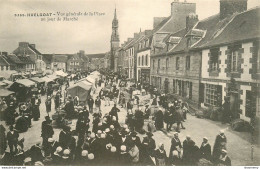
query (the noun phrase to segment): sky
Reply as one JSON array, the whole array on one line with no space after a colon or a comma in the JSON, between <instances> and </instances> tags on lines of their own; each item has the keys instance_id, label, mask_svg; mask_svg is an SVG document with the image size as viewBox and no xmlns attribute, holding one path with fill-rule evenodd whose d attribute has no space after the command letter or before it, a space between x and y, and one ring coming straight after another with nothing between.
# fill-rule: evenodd
<instances>
[{"instance_id":1,"label":"sky","mask_svg":"<svg viewBox=\"0 0 260 169\"><path fill-rule=\"evenodd\" d=\"M6 51L11 54L18 46L18 42L28 42L36 45L36 49L43 54L71 54L76 53L80 50L84 50L88 54L109 52L110 48L110 41L112 30L112 22L114 15L114 9L117 8L117 16L119 23L119 28L120 42L123 43L127 38L132 37L135 32L146 30L151 30L153 27L153 17L166 17L170 16L171 8L171 3L175 0L69 0L0 0L0 51ZM187 0L187 2L196 3L196 12L200 20L206 18L219 12L219 0ZM63 21L63 16L61 21L57 21L58 12L67 14L68 13L80 12L83 14L96 12L101 15L89 16L79 16L77 21ZM55 21L41 21L41 17L15 17L15 14L22 14L27 15L27 13L54 13L49 18L55 18ZM260 0L248 0L248 9L258 6L260 6ZM182 2L185 0L178 0Z\"/></svg>"}]
</instances>

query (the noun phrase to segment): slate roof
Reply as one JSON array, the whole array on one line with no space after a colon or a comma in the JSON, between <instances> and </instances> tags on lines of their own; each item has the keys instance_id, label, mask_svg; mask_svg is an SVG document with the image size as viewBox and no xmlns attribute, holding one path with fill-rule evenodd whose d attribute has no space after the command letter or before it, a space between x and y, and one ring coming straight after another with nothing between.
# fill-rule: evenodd
<instances>
[{"instance_id":1,"label":"slate roof","mask_svg":"<svg viewBox=\"0 0 260 169\"><path fill-rule=\"evenodd\" d=\"M43 58L42 56L42 60L47 64L50 64L52 62L52 58L53 54L42 54Z\"/></svg>"},{"instance_id":2,"label":"slate roof","mask_svg":"<svg viewBox=\"0 0 260 169\"><path fill-rule=\"evenodd\" d=\"M254 8L236 15L234 18L225 28L219 35L212 40L204 44L200 46L202 47L208 47L216 45L223 44L231 43L237 41L241 41L249 39L259 38L260 36L260 7L255 7L257 8Z\"/></svg>"},{"instance_id":3,"label":"slate roof","mask_svg":"<svg viewBox=\"0 0 260 169\"><path fill-rule=\"evenodd\" d=\"M214 36L215 35L225 28L226 25L234 18L235 14L228 17L222 20L219 19L219 14L216 14L198 22L194 27L194 28L189 31L186 35L190 35L199 37L203 37L198 40L198 41L191 46L190 49L199 47L200 46L206 43L211 40ZM179 44L170 51L170 53L178 52L183 51L188 49L187 44L187 38L183 37L179 43Z\"/></svg>"},{"instance_id":4,"label":"slate roof","mask_svg":"<svg viewBox=\"0 0 260 169\"><path fill-rule=\"evenodd\" d=\"M87 54L85 55L89 58L104 58L106 54L107 53L99 53L97 54Z\"/></svg>"},{"instance_id":5,"label":"slate roof","mask_svg":"<svg viewBox=\"0 0 260 169\"><path fill-rule=\"evenodd\" d=\"M52 62L59 62L66 63L68 59L68 56L67 55L63 55L59 54L61 55L53 55L52 58Z\"/></svg>"},{"instance_id":6,"label":"slate roof","mask_svg":"<svg viewBox=\"0 0 260 169\"><path fill-rule=\"evenodd\" d=\"M9 66L9 64L4 58L4 56L0 55L0 66Z\"/></svg>"},{"instance_id":7,"label":"slate roof","mask_svg":"<svg viewBox=\"0 0 260 169\"><path fill-rule=\"evenodd\" d=\"M11 65L21 64L25 64L23 62L19 60L17 56L13 54L9 54L8 56L4 56L5 60Z\"/></svg>"},{"instance_id":8,"label":"slate roof","mask_svg":"<svg viewBox=\"0 0 260 169\"><path fill-rule=\"evenodd\" d=\"M27 64L34 64L34 63L30 58L29 56L17 56L19 59L20 60L24 63Z\"/></svg>"},{"instance_id":9,"label":"slate roof","mask_svg":"<svg viewBox=\"0 0 260 169\"><path fill-rule=\"evenodd\" d=\"M34 51L37 55L41 55L41 54L38 50L33 47L34 46L29 45L29 48Z\"/></svg>"}]
</instances>

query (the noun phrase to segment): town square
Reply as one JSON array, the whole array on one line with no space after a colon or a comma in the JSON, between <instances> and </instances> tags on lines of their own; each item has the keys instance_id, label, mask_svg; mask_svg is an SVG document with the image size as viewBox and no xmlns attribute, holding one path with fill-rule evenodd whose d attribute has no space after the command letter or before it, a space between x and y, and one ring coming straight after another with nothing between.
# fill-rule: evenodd
<instances>
[{"instance_id":1,"label":"town square","mask_svg":"<svg viewBox=\"0 0 260 169\"><path fill-rule=\"evenodd\" d=\"M260 2L252 0L218 0L204 4L199 0L171 0L149 2L150 6L146 6L149 12L139 13L148 2L131 2L127 0L123 2L96 2L87 0L76 3L65 1L63 5L47 0L41 6L35 2L30 3L25 0L26 4L18 3L15 9L31 9L30 5L53 10L36 12L30 10L26 13L49 14L47 18L20 17L10 14L11 18L7 23L18 23L17 27L4 26L0 32L0 166L259 166L260 151L259 136L260 96L260 28ZM0 2L6 7L2 14L12 11L15 5L11 2ZM151 20L149 29L138 24L144 20ZM155 16L164 8L168 10L168 16ZM216 11L203 14L204 5ZM83 11L100 11L91 13L92 17L88 17ZM83 5L94 8L84 10ZM15 11L23 15L25 11ZM129 22L136 17L136 22ZM59 17L66 22L58 21ZM129 9L134 12L128 14ZM4 24L0 18L0 25Z\"/></svg>"}]
</instances>

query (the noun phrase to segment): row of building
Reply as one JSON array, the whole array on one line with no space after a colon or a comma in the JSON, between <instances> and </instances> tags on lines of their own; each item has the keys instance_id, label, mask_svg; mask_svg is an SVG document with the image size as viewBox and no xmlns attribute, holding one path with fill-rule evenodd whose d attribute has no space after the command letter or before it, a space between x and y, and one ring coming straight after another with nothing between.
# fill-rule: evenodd
<instances>
[{"instance_id":1,"label":"row of building","mask_svg":"<svg viewBox=\"0 0 260 169\"><path fill-rule=\"evenodd\" d=\"M105 53L95 54L87 54L82 50L75 54L43 54L37 50L35 44L31 44L27 42L19 42L19 46L13 52L9 54L6 52L0 52L0 72L5 72L11 70L15 70L18 72L43 72L48 69L53 71L62 70L65 72L88 71L90 69L98 69L105 63L104 59Z\"/></svg>"},{"instance_id":2,"label":"row of building","mask_svg":"<svg viewBox=\"0 0 260 169\"><path fill-rule=\"evenodd\" d=\"M110 68L115 71L126 76L136 82L153 85L162 93L173 95L186 101L194 108L209 107L217 107L222 105L226 97L230 102L230 107L233 116L237 116L247 121L252 117L260 115L260 53L259 49L260 31L260 6L247 10L247 0L220 0L220 9L219 13L199 21L196 11L196 4L175 0L171 5L171 15L168 17L158 17L154 18L153 29L142 31L135 33L133 37L127 39L123 44L119 45L118 22L115 15L112 25L113 32L111 37Z\"/></svg>"}]
</instances>

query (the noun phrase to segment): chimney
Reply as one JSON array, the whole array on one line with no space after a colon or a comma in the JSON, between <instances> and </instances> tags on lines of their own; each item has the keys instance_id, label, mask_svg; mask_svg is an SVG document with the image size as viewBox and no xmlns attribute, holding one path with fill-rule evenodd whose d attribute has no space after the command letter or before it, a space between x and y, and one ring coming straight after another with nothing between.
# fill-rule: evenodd
<instances>
[{"instance_id":1,"label":"chimney","mask_svg":"<svg viewBox=\"0 0 260 169\"><path fill-rule=\"evenodd\" d=\"M2 55L7 57L8 53L9 52L0 52L1 54Z\"/></svg>"},{"instance_id":2,"label":"chimney","mask_svg":"<svg viewBox=\"0 0 260 169\"><path fill-rule=\"evenodd\" d=\"M240 13L247 10L247 0L220 0L220 20L221 20L236 12Z\"/></svg>"},{"instance_id":3,"label":"chimney","mask_svg":"<svg viewBox=\"0 0 260 169\"><path fill-rule=\"evenodd\" d=\"M19 42L19 47L28 47L29 43L27 42Z\"/></svg>"},{"instance_id":4,"label":"chimney","mask_svg":"<svg viewBox=\"0 0 260 169\"><path fill-rule=\"evenodd\" d=\"M180 2L177 0L175 0L175 1L171 3L171 17L175 18L177 20L183 19L184 20L189 13L196 13L196 4L194 3L189 3L185 1L186 2Z\"/></svg>"},{"instance_id":5,"label":"chimney","mask_svg":"<svg viewBox=\"0 0 260 169\"><path fill-rule=\"evenodd\" d=\"M194 25L198 22L198 15L197 15L194 13L190 13L186 18L186 32L187 32L192 29Z\"/></svg>"},{"instance_id":6,"label":"chimney","mask_svg":"<svg viewBox=\"0 0 260 169\"><path fill-rule=\"evenodd\" d=\"M30 44L30 46L34 48L35 49L36 49L36 45L34 44Z\"/></svg>"}]
</instances>

